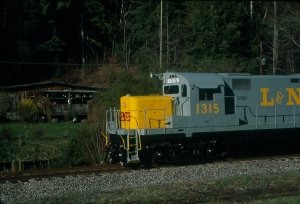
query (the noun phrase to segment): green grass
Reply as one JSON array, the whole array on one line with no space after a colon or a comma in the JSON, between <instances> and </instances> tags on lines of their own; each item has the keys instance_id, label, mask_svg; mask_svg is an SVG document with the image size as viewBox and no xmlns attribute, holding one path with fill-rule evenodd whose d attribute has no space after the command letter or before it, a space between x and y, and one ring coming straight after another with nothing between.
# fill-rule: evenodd
<instances>
[{"instance_id":1,"label":"green grass","mask_svg":"<svg viewBox=\"0 0 300 204\"><path fill-rule=\"evenodd\" d=\"M86 132L96 132L95 125L86 123L73 123L67 122L65 123L0 123L0 162L10 162L13 160L29 161L50 160L56 158L66 158L71 151L75 152L74 148L76 139L82 136Z\"/></svg>"},{"instance_id":2,"label":"green grass","mask_svg":"<svg viewBox=\"0 0 300 204\"><path fill-rule=\"evenodd\" d=\"M296 195L298 196L291 196L279 197L270 199L262 200L258 200L251 203L255 204L299 204L300 202L300 195Z\"/></svg>"},{"instance_id":3,"label":"green grass","mask_svg":"<svg viewBox=\"0 0 300 204\"><path fill-rule=\"evenodd\" d=\"M45 138L59 138L59 139L63 137L74 137L78 134L78 130L85 128L90 126L90 124L82 123L73 123L68 122L64 123L0 123L0 133L5 129L10 129L12 138L10 139L18 139L20 136L26 138L34 138L35 136Z\"/></svg>"}]
</instances>

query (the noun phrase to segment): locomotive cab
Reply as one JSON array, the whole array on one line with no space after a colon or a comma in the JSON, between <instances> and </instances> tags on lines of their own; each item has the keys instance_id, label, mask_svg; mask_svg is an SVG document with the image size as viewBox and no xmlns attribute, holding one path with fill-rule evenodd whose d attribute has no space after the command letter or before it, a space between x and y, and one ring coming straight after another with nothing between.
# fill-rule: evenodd
<instances>
[{"instance_id":1,"label":"locomotive cab","mask_svg":"<svg viewBox=\"0 0 300 204\"><path fill-rule=\"evenodd\" d=\"M173 115L176 116L190 116L190 110L189 106L190 96L190 89L189 91L187 87L188 87L186 82L182 79L175 75L170 77L177 77L175 78L168 78L166 82L164 82L163 87L163 95L165 96L169 96L173 97L174 103Z\"/></svg>"},{"instance_id":2,"label":"locomotive cab","mask_svg":"<svg viewBox=\"0 0 300 204\"><path fill-rule=\"evenodd\" d=\"M205 127L212 126L219 123L223 123L224 117L226 112L225 107L228 111L229 105L225 106L224 100L228 102L230 97L233 98L233 96L225 96L225 84L220 75L209 73L200 74L186 73L165 73L160 77L163 82L163 94L166 96L172 96L174 99L174 105L172 127L175 128ZM192 136L186 132L187 137Z\"/></svg>"}]
</instances>

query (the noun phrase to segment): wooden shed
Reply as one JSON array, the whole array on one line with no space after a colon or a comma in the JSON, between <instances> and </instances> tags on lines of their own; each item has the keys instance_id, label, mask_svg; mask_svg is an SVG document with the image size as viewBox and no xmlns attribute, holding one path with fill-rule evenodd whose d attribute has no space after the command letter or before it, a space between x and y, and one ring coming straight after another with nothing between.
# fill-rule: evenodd
<instances>
[{"instance_id":1,"label":"wooden shed","mask_svg":"<svg viewBox=\"0 0 300 204\"><path fill-rule=\"evenodd\" d=\"M101 88L89 86L79 85L64 82L50 81L44 82L27 84L8 86L4 87L0 87L0 91L3 91L7 93L10 99L11 107L7 117L12 120L18 120L17 108L20 103L26 99L31 99L37 101L44 101L39 104L44 111L45 119L52 120L81 120L87 118L88 110L88 101L92 99L95 94L105 90Z\"/></svg>"}]
</instances>

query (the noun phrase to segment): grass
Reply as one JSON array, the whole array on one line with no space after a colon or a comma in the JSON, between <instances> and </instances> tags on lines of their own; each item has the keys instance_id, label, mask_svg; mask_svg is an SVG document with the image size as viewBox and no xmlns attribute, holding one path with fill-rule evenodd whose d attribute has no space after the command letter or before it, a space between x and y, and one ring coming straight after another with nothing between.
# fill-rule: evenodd
<instances>
[{"instance_id":1,"label":"grass","mask_svg":"<svg viewBox=\"0 0 300 204\"><path fill-rule=\"evenodd\" d=\"M0 151L1 153L0 158L0 162L10 162L13 160L29 161L50 160L48 159L67 157L72 148L74 148L74 141L85 131L92 130L96 132L95 125L86 123L75 123L67 122L65 123L0 123Z\"/></svg>"},{"instance_id":2,"label":"grass","mask_svg":"<svg viewBox=\"0 0 300 204\"><path fill-rule=\"evenodd\" d=\"M0 132L4 131L3 130L3 129L7 129L11 130L11 139L17 139L21 136L25 138L34 138L35 136L40 137L44 139L49 138L54 139L52 138L72 137L76 137L77 134L79 129L90 126L88 125L90 124L80 123L75 123L68 122L64 123L0 123Z\"/></svg>"},{"instance_id":3,"label":"grass","mask_svg":"<svg viewBox=\"0 0 300 204\"><path fill-rule=\"evenodd\" d=\"M76 192L65 195L49 198L45 198L27 201L29 203L253 203L257 204L264 203L300 203L300 172L291 172L289 173L275 174L267 175L263 174L252 176L241 176L233 177L207 182L197 182L179 183L167 184L144 187L126 189L114 191L108 191L104 192L100 190L93 192Z\"/></svg>"}]
</instances>

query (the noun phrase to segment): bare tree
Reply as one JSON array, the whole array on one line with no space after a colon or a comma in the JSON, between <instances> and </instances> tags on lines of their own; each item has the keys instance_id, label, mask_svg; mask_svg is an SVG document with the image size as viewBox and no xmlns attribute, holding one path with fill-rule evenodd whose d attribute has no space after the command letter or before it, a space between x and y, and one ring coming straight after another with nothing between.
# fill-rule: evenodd
<instances>
[{"instance_id":1,"label":"bare tree","mask_svg":"<svg viewBox=\"0 0 300 204\"><path fill-rule=\"evenodd\" d=\"M127 70L129 65L130 50L129 43L132 36L132 30L131 32L129 28L128 30L128 18L131 8L131 2L130 0L127 6L126 2L128 1L122 0L120 15L120 23L123 29L123 52L122 57L123 55L123 61L126 68Z\"/></svg>"},{"instance_id":2,"label":"bare tree","mask_svg":"<svg viewBox=\"0 0 300 204\"><path fill-rule=\"evenodd\" d=\"M159 34L160 44L160 55L159 59L160 69L162 69L162 42L163 30L162 32L163 28L163 0L161 0L160 11L160 30Z\"/></svg>"},{"instance_id":3,"label":"bare tree","mask_svg":"<svg viewBox=\"0 0 300 204\"><path fill-rule=\"evenodd\" d=\"M277 74L276 73L278 62L278 27L277 10L277 2L275 1L273 2L274 6L274 10L273 25L274 30L273 37L273 75Z\"/></svg>"}]
</instances>

